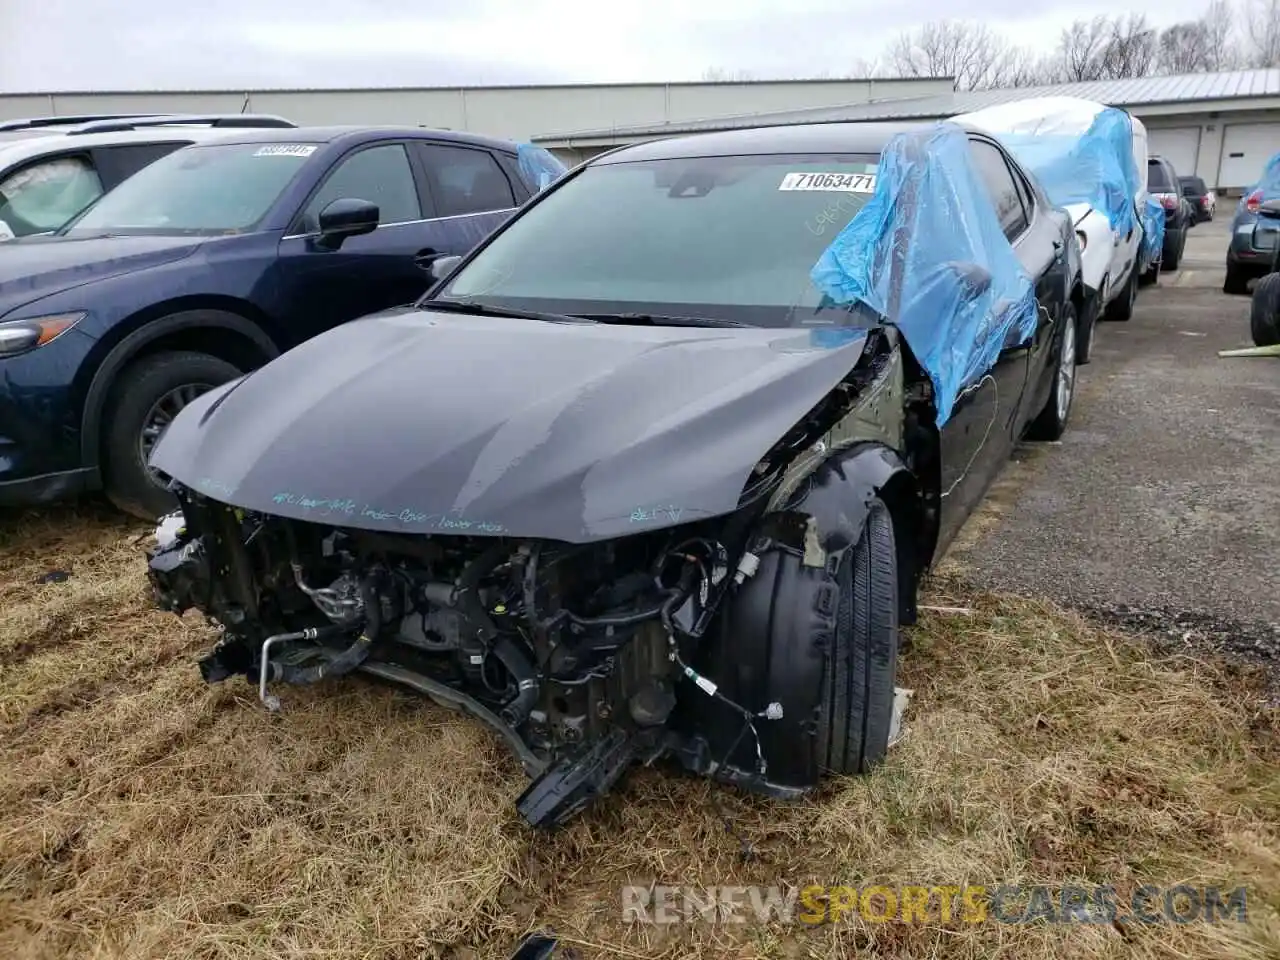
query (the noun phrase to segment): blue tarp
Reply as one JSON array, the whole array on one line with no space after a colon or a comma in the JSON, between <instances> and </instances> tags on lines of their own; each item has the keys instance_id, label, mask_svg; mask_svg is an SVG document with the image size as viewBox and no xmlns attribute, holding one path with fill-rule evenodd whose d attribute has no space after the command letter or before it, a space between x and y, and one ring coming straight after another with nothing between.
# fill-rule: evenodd
<instances>
[{"instance_id":1,"label":"blue tarp","mask_svg":"<svg viewBox=\"0 0 1280 960\"><path fill-rule=\"evenodd\" d=\"M1280 198L1280 152L1268 159L1264 167L1262 175L1258 181L1243 192L1246 199L1249 194L1256 190L1262 190L1262 201Z\"/></svg>"},{"instance_id":2,"label":"blue tarp","mask_svg":"<svg viewBox=\"0 0 1280 960\"><path fill-rule=\"evenodd\" d=\"M1033 172L1055 206L1085 203L1106 216L1116 234L1125 235L1133 228L1135 213L1134 202L1139 190L1140 178L1134 157L1131 117L1124 111L1108 107L1101 110L1083 133L1052 129L1052 118L1047 119L1046 126L1035 132L1025 131L999 133L1000 142L1026 167Z\"/></svg>"},{"instance_id":3,"label":"blue tarp","mask_svg":"<svg viewBox=\"0 0 1280 960\"><path fill-rule=\"evenodd\" d=\"M530 143L517 146L517 157L520 170L528 182L536 187L539 192L564 175L568 169L564 164L546 149Z\"/></svg>"},{"instance_id":4,"label":"blue tarp","mask_svg":"<svg viewBox=\"0 0 1280 960\"><path fill-rule=\"evenodd\" d=\"M934 384L939 426L948 420L960 390L979 381L994 365L1003 346L1017 346L1032 338L1038 321L1034 285L1007 241L984 183L971 158L967 134L956 124L941 122L923 131L899 134L890 141L880 158L874 195L834 239L810 273L819 290L837 304L864 303L896 325Z\"/></svg>"},{"instance_id":5,"label":"blue tarp","mask_svg":"<svg viewBox=\"0 0 1280 960\"><path fill-rule=\"evenodd\" d=\"M1165 210L1161 203L1148 195L1146 201L1142 219L1143 236L1141 261L1145 263L1152 263L1161 257L1165 230Z\"/></svg>"}]
</instances>

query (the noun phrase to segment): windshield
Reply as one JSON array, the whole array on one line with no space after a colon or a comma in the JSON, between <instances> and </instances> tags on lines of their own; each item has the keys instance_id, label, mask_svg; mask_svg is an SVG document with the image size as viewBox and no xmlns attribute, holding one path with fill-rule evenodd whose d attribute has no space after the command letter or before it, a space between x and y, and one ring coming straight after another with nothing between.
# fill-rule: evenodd
<instances>
[{"instance_id":1,"label":"windshield","mask_svg":"<svg viewBox=\"0 0 1280 960\"><path fill-rule=\"evenodd\" d=\"M761 326L849 323L849 308L830 305L811 281L810 272L824 250L874 192L877 157L871 155L723 156L719 157L612 163L589 167L556 188L506 228L446 285L439 296L450 299L473 298L509 308L573 314L635 313L720 319Z\"/></svg>"},{"instance_id":2,"label":"windshield","mask_svg":"<svg viewBox=\"0 0 1280 960\"><path fill-rule=\"evenodd\" d=\"M69 236L104 234L216 234L240 232L255 228L316 148L310 144L254 144L193 145L171 152L122 182L61 232Z\"/></svg>"}]
</instances>

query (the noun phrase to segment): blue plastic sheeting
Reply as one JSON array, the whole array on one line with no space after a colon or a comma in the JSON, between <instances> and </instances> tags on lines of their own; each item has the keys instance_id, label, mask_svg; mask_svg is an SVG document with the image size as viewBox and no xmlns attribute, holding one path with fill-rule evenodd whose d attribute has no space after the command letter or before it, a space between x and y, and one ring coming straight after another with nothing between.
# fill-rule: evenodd
<instances>
[{"instance_id":1,"label":"blue plastic sheeting","mask_svg":"<svg viewBox=\"0 0 1280 960\"><path fill-rule=\"evenodd\" d=\"M1158 258L1162 250L1165 230L1165 211L1163 206L1153 198L1148 195L1143 213L1143 220L1142 261L1149 263Z\"/></svg>"},{"instance_id":2,"label":"blue plastic sheeting","mask_svg":"<svg viewBox=\"0 0 1280 960\"><path fill-rule=\"evenodd\" d=\"M999 140L1022 164L1032 171L1054 204L1060 206L1084 202L1106 216L1114 232L1125 236L1135 224L1134 200L1140 188L1140 179L1134 156L1132 123L1128 113L1108 106L1101 110L1083 133L1041 129L1037 132L1000 133Z\"/></svg>"},{"instance_id":3,"label":"blue plastic sheeting","mask_svg":"<svg viewBox=\"0 0 1280 960\"><path fill-rule=\"evenodd\" d=\"M1267 161L1260 179L1253 187L1244 191L1245 198L1255 190L1262 190L1264 200L1280 198L1280 152Z\"/></svg>"},{"instance_id":4,"label":"blue plastic sheeting","mask_svg":"<svg viewBox=\"0 0 1280 960\"><path fill-rule=\"evenodd\" d=\"M527 181L536 186L539 192L564 175L568 169L564 164L546 149L526 142L517 146L517 157L520 170Z\"/></svg>"},{"instance_id":5,"label":"blue plastic sheeting","mask_svg":"<svg viewBox=\"0 0 1280 960\"><path fill-rule=\"evenodd\" d=\"M897 135L888 143L879 161L874 195L834 239L811 271L811 280L836 305L862 302L897 326L934 385L939 426L949 419L959 391L979 381L993 367L1003 347L1025 344L1035 333L1038 309L1032 280L1020 264L1004 234L982 178L974 166L966 133L956 124L941 122L925 130Z\"/></svg>"}]
</instances>

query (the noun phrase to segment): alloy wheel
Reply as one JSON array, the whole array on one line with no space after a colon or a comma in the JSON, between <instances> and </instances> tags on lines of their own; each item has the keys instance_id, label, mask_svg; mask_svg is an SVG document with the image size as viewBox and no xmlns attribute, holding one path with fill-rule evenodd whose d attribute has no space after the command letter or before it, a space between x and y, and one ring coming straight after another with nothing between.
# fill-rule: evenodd
<instances>
[{"instance_id":1,"label":"alloy wheel","mask_svg":"<svg viewBox=\"0 0 1280 960\"><path fill-rule=\"evenodd\" d=\"M154 472L149 464L150 458L156 444L178 413L198 397L212 388L213 384L194 383L182 385L164 393L151 405L144 420L138 439L138 450L141 461L154 476Z\"/></svg>"},{"instance_id":2,"label":"alloy wheel","mask_svg":"<svg viewBox=\"0 0 1280 960\"><path fill-rule=\"evenodd\" d=\"M1061 353L1056 385L1058 414L1065 421L1072 400L1076 370L1076 332L1074 318L1064 325L1061 349Z\"/></svg>"}]
</instances>

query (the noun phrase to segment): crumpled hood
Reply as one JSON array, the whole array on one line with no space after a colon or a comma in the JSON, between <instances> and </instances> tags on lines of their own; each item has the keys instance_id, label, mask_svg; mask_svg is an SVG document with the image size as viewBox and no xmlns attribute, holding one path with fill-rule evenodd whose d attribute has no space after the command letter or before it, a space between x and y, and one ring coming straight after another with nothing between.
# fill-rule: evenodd
<instances>
[{"instance_id":1,"label":"crumpled hood","mask_svg":"<svg viewBox=\"0 0 1280 960\"><path fill-rule=\"evenodd\" d=\"M188 486L244 509L342 526L402 532L516 536L582 542L688 522L733 511L755 463L857 363L866 335L856 330L742 329L563 324L437 313L401 308L343 325L294 349L245 378L206 394L181 412L157 445L151 463Z\"/></svg>"},{"instance_id":2,"label":"crumpled hood","mask_svg":"<svg viewBox=\"0 0 1280 960\"><path fill-rule=\"evenodd\" d=\"M80 239L50 236L25 238L0 244L0 314L38 298L103 279L176 261L191 254L208 238L200 237L123 236Z\"/></svg>"}]
</instances>

